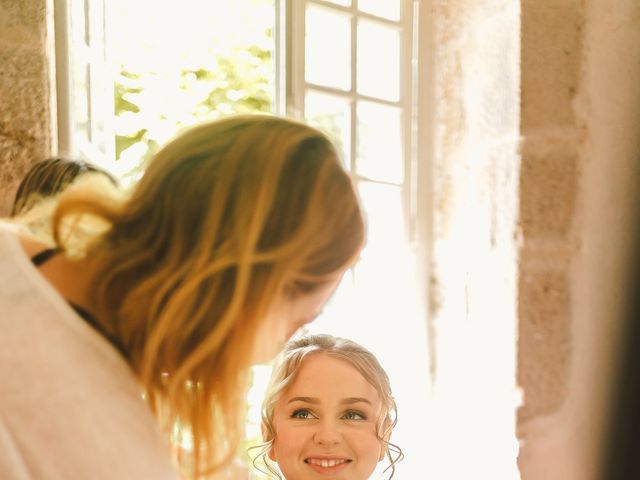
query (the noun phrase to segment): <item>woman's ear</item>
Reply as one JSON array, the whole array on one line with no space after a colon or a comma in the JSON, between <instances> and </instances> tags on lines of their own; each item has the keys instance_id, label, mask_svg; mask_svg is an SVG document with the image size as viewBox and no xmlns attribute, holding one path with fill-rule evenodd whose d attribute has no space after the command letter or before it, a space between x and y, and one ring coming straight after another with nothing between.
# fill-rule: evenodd
<instances>
[{"instance_id":1,"label":"woman's ear","mask_svg":"<svg viewBox=\"0 0 640 480\"><path fill-rule=\"evenodd\" d=\"M385 457L388 451L388 448L386 447L386 443L381 441L381 446L379 455L378 462L382 461Z\"/></svg>"},{"instance_id":2,"label":"woman's ear","mask_svg":"<svg viewBox=\"0 0 640 480\"><path fill-rule=\"evenodd\" d=\"M268 455L269 459L270 459L275 462L277 462L277 459L275 454L274 447L272 444L269 448Z\"/></svg>"},{"instance_id":3,"label":"woman's ear","mask_svg":"<svg viewBox=\"0 0 640 480\"><path fill-rule=\"evenodd\" d=\"M382 424L382 438L380 438L380 452L378 461L382 461L385 457L389 451L388 447L388 443L390 439L391 435L391 429L390 427L391 423L387 417Z\"/></svg>"},{"instance_id":4,"label":"woman's ear","mask_svg":"<svg viewBox=\"0 0 640 480\"><path fill-rule=\"evenodd\" d=\"M271 444L267 453L269 458L273 461L277 462L273 444L275 439L273 435L270 434L266 426L263 421L261 424L261 430L263 441L266 442L271 441Z\"/></svg>"}]
</instances>

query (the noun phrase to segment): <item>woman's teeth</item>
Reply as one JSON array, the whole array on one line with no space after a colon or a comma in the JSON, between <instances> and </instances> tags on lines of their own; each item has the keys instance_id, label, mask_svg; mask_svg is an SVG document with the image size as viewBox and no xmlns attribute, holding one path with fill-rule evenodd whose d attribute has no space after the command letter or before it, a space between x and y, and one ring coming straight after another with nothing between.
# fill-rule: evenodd
<instances>
[{"instance_id":1,"label":"woman's teeth","mask_svg":"<svg viewBox=\"0 0 640 480\"><path fill-rule=\"evenodd\" d=\"M331 467L345 463L346 463L350 460L344 459L318 459L310 458L306 460L307 463L319 466L326 468Z\"/></svg>"}]
</instances>

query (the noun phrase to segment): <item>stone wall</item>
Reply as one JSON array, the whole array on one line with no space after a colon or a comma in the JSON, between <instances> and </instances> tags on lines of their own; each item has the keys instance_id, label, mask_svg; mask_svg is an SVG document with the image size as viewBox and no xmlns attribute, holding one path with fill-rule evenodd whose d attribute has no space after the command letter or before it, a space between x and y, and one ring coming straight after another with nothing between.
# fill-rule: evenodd
<instances>
[{"instance_id":1,"label":"stone wall","mask_svg":"<svg viewBox=\"0 0 640 480\"><path fill-rule=\"evenodd\" d=\"M581 80L583 25L582 0L527 0L522 2L521 67L521 131L520 224L522 236L519 270L519 316L518 381L525 391L524 405L518 413L521 423L534 416L552 412L560 407L566 394L567 378L571 350L570 279L570 262L576 251L579 234L574 227L575 205L581 166L578 152L584 133L576 118L573 103Z\"/></svg>"},{"instance_id":2,"label":"stone wall","mask_svg":"<svg viewBox=\"0 0 640 480\"><path fill-rule=\"evenodd\" d=\"M523 480L597 480L598 464L609 392L625 298L628 293L627 267L632 249L635 216L640 200L637 186L640 174L640 4L635 0L542 1L523 2L523 58L522 79L523 167L520 196L524 237L520 267L520 329L518 378L524 388L525 406L520 410L519 433L523 443L519 462Z\"/></svg>"},{"instance_id":3,"label":"stone wall","mask_svg":"<svg viewBox=\"0 0 640 480\"><path fill-rule=\"evenodd\" d=\"M53 130L51 98L50 32L50 11L45 0L0 0L0 187L0 215L8 214L17 184L32 163L51 154L53 141Z\"/></svg>"}]
</instances>

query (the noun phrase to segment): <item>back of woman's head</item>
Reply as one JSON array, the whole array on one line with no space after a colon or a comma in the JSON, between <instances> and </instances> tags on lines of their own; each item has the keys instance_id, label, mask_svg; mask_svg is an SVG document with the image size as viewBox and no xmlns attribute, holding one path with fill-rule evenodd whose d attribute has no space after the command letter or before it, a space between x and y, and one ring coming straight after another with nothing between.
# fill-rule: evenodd
<instances>
[{"instance_id":1,"label":"back of woman's head","mask_svg":"<svg viewBox=\"0 0 640 480\"><path fill-rule=\"evenodd\" d=\"M181 257L204 263L223 256L237 261L250 259L257 265L286 265L293 291L311 289L351 262L363 243L363 229L360 211L349 177L339 163L333 146L323 134L301 123L273 116L255 115L232 117L195 127L177 138L157 154L136 189L114 237L135 238L147 250L151 242L157 253L171 252ZM147 235L150 241L141 240L138 235Z\"/></svg>"},{"instance_id":2,"label":"back of woman's head","mask_svg":"<svg viewBox=\"0 0 640 480\"><path fill-rule=\"evenodd\" d=\"M51 157L35 163L23 178L17 189L11 213L12 217L25 212L41 200L48 198L60 193L79 176L86 173L97 173L106 177L113 185L117 185L117 180L109 173L101 168L81 160L58 157Z\"/></svg>"},{"instance_id":3,"label":"back of woman's head","mask_svg":"<svg viewBox=\"0 0 640 480\"><path fill-rule=\"evenodd\" d=\"M168 403L172 419L188 425L195 441L194 456L212 457L209 466L231 455L239 437L248 369L257 340L257 331L283 299L306 294L334 279L356 259L365 239L362 215L351 180L338 161L335 150L325 135L302 123L270 115L245 115L209 122L187 130L159 151L127 201L120 205L81 197L63 198L56 217L57 226L69 214L88 212L108 220L110 227L106 235L92 248L106 259L94 289L99 314L110 321L106 328L120 344L148 392L150 401ZM212 412L223 412L214 422ZM197 387L185 390L187 384Z\"/></svg>"}]
</instances>

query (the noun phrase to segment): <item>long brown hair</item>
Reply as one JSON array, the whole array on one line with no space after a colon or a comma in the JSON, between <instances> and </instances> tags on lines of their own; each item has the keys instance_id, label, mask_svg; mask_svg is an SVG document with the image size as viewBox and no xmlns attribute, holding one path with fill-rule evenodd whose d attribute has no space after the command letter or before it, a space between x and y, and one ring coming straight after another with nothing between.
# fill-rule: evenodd
<instances>
[{"instance_id":1,"label":"long brown hair","mask_svg":"<svg viewBox=\"0 0 640 480\"><path fill-rule=\"evenodd\" d=\"M256 345L258 328L284 298L309 292L331 280L354 262L365 240L362 213L351 180L342 167L327 136L303 123L275 116L256 114L230 117L190 128L158 152L129 198L122 203L86 193L63 196L54 216L55 239L64 246L69 235L67 226L95 216L108 225L106 232L86 245L87 254L100 259L100 269L92 288L96 313L105 330L124 353L143 386L150 405L168 431L178 426L192 438L193 453L182 457L184 474L194 478L217 470L232 457L242 436L245 400L252 354Z\"/></svg>"}]
</instances>

